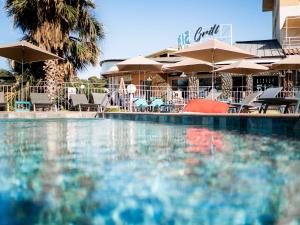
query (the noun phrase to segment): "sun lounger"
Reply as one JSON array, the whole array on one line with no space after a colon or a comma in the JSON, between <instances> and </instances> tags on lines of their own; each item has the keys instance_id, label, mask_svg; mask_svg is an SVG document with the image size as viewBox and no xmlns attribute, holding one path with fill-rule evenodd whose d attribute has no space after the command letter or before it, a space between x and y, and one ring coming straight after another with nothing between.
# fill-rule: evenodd
<instances>
[{"instance_id":1,"label":"sun lounger","mask_svg":"<svg viewBox=\"0 0 300 225\"><path fill-rule=\"evenodd\" d=\"M275 98L282 90L284 88L280 87L275 87L277 88L269 88L267 89L261 94L259 99Z\"/></svg>"},{"instance_id":2,"label":"sun lounger","mask_svg":"<svg viewBox=\"0 0 300 225\"><path fill-rule=\"evenodd\" d=\"M50 112L52 105L53 107L53 103L49 100L48 93L31 93L30 96L31 102L33 106L33 111L36 111L37 108L48 109Z\"/></svg>"},{"instance_id":3,"label":"sun lounger","mask_svg":"<svg viewBox=\"0 0 300 225\"><path fill-rule=\"evenodd\" d=\"M110 105L109 101L109 97L107 93L92 93L93 101L94 104L97 105L97 110L98 112L102 112L104 111L106 107Z\"/></svg>"},{"instance_id":4,"label":"sun lounger","mask_svg":"<svg viewBox=\"0 0 300 225\"><path fill-rule=\"evenodd\" d=\"M4 92L0 92L0 108L5 110L5 108L8 112L9 108L9 106L6 102L5 104Z\"/></svg>"},{"instance_id":5,"label":"sun lounger","mask_svg":"<svg viewBox=\"0 0 300 225\"><path fill-rule=\"evenodd\" d=\"M257 99L258 95L259 96L264 92L260 91L259 92L255 92L245 97L241 103L232 103L230 106L230 110L234 110L236 112L240 113L244 111L247 112L249 112L249 109L257 107L252 103Z\"/></svg>"},{"instance_id":6,"label":"sun lounger","mask_svg":"<svg viewBox=\"0 0 300 225\"><path fill-rule=\"evenodd\" d=\"M288 97L285 99L290 100L294 100L294 104L293 102L290 106L294 106L294 113L296 114L300 113L300 92L297 92L295 95L295 97L290 97L292 98Z\"/></svg>"},{"instance_id":7,"label":"sun lounger","mask_svg":"<svg viewBox=\"0 0 300 225\"><path fill-rule=\"evenodd\" d=\"M295 98L297 99L297 103L295 105L295 113L300 113L300 92L297 92Z\"/></svg>"},{"instance_id":8,"label":"sun lounger","mask_svg":"<svg viewBox=\"0 0 300 225\"><path fill-rule=\"evenodd\" d=\"M262 112L265 114L270 106L284 106L284 113L287 113L290 106L294 105L298 103L298 100L295 98L285 98L277 97L277 95L281 92L282 88L283 87L278 87L280 88L270 88L263 92L263 93L257 101L254 102L261 104L259 111L259 113L263 113Z\"/></svg>"},{"instance_id":9,"label":"sun lounger","mask_svg":"<svg viewBox=\"0 0 300 225\"><path fill-rule=\"evenodd\" d=\"M70 94L71 102L71 108L76 110L83 111L81 110L86 109L88 111L90 111L90 109L95 108L93 109L97 108L97 105L89 103L87 98L85 94L72 94L71 96Z\"/></svg>"}]
</instances>

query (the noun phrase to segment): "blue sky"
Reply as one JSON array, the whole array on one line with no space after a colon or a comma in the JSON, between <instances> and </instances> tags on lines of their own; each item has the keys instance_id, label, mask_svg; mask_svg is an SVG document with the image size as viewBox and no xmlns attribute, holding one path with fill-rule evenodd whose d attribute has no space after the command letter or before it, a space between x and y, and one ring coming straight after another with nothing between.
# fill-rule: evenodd
<instances>
[{"instance_id":1,"label":"blue sky","mask_svg":"<svg viewBox=\"0 0 300 225\"><path fill-rule=\"evenodd\" d=\"M106 35L105 39L101 43L101 48L102 52L101 59L133 57L139 55L146 55L167 47L176 45L178 35L187 30L195 31L199 26L210 26L216 24L233 24L233 41L268 39L272 38L272 17L271 13L262 13L262 0L160 0L94 0L97 5L96 16L104 25ZM7 17L7 15L3 8L5 0L0 0L0 44L8 43L16 41L22 37L21 32L13 28L12 19ZM84 78L101 73L98 65L97 67L89 67L88 70L79 72L80 77ZM0 61L0 68L7 68L7 62L2 58Z\"/></svg>"}]
</instances>

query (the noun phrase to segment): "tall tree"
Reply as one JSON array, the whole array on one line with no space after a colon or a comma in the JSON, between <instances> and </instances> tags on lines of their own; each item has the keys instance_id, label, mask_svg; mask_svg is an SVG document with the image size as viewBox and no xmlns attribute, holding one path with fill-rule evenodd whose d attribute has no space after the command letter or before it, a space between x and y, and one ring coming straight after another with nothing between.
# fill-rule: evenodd
<instances>
[{"instance_id":1,"label":"tall tree","mask_svg":"<svg viewBox=\"0 0 300 225\"><path fill-rule=\"evenodd\" d=\"M92 0L7 0L5 7L9 15L13 17L15 27L20 28L24 34L24 39L29 41L54 53L65 59L65 61L50 60L45 63L43 68L45 72L45 78L48 84L49 90L52 95L56 94L58 84L64 81L69 81L75 76L77 71L84 69L88 64L97 65L100 49L97 44L104 36L103 27L101 23L97 21L93 13L96 7Z\"/></svg>"}]
</instances>

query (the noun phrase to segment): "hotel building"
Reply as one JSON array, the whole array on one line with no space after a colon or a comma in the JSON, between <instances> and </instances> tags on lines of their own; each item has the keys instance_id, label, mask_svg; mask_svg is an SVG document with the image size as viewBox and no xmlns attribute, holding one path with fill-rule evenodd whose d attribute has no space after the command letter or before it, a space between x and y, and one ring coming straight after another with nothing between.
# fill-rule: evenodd
<instances>
[{"instance_id":1,"label":"hotel building","mask_svg":"<svg viewBox=\"0 0 300 225\"><path fill-rule=\"evenodd\" d=\"M259 57L250 60L256 63L268 66L290 55L300 54L300 0L263 0L262 4L264 12L272 12L273 28L273 35L271 40L236 41L234 45L251 53ZM116 68L115 64L126 59L109 59L101 61L102 74L108 81L110 87L119 87L121 76L127 84L134 84L141 87L145 90L154 90L166 88L169 90L185 92L195 88L201 91L211 86L211 73L198 73L191 76L184 77L178 72L165 70L159 74L143 74L139 76L133 73L119 73ZM232 97L233 93L239 93L239 97L243 96L248 92L264 89L271 86L283 86L285 91L290 91L300 87L300 72L296 71L269 71L263 74L243 75L223 74L219 74L216 79L216 88L222 90L224 97ZM147 56L146 57L167 65L181 61L183 59L174 55L178 48L174 47L164 49ZM225 62L217 66L220 66L232 63L233 62Z\"/></svg>"}]
</instances>

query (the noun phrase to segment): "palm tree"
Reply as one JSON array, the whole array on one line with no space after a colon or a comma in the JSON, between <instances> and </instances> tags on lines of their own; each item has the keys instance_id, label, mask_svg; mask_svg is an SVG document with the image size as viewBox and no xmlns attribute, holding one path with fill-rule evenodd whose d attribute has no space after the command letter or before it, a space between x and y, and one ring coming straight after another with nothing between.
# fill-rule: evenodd
<instances>
[{"instance_id":1,"label":"palm tree","mask_svg":"<svg viewBox=\"0 0 300 225\"><path fill-rule=\"evenodd\" d=\"M100 50L97 43L104 37L103 26L98 22L92 12L96 7L92 0L7 0L5 7L8 13L13 19L15 27L21 29L24 34L24 39L62 57L65 61L50 60L44 63L43 69L45 72L45 79L49 88L49 92L53 97L57 92L57 88L60 83L71 80L76 76L76 72L83 69L88 65L97 65Z\"/></svg>"}]
</instances>

